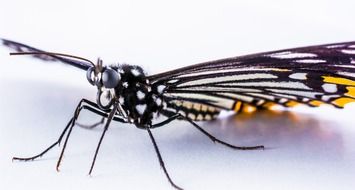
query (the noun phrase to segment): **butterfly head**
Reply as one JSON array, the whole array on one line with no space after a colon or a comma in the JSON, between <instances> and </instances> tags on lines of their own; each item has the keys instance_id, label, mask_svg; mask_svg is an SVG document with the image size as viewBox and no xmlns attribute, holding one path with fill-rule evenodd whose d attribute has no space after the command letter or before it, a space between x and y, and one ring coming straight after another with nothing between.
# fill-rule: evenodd
<instances>
[{"instance_id":1,"label":"butterfly head","mask_svg":"<svg viewBox=\"0 0 355 190\"><path fill-rule=\"evenodd\" d=\"M88 82L92 85L97 87L98 89L97 98L97 102L98 106L102 109L109 109L113 103L115 98L116 98L115 91L114 89L118 86L121 80L121 74L117 72L118 71L108 66L103 66L102 61L101 59L98 59L97 64L89 68L86 75Z\"/></svg>"}]
</instances>

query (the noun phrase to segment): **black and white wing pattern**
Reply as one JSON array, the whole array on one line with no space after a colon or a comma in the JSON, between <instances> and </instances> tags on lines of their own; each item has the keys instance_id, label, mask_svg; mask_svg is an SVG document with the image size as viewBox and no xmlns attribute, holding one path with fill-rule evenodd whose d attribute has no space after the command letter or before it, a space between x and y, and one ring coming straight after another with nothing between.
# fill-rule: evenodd
<instances>
[{"instance_id":1,"label":"black and white wing pattern","mask_svg":"<svg viewBox=\"0 0 355 190\"><path fill-rule=\"evenodd\" d=\"M55 55L41 54L35 54L31 56L44 61L59 61L76 67L80 69L87 70L91 65L90 63L82 61L80 61L76 59L65 58L60 56ZM17 52L39 52L37 53L43 52L41 53L45 52L45 51L29 46L24 44L9 40L0 38L0 42L1 40L3 44L4 45L16 51Z\"/></svg>"},{"instance_id":2,"label":"black and white wing pattern","mask_svg":"<svg viewBox=\"0 0 355 190\"><path fill-rule=\"evenodd\" d=\"M322 104L329 104L342 109L346 103L355 101L355 42L340 43L305 47L268 52L229 58L194 65L148 77L151 83L163 89L162 94L167 104L166 115L178 111L195 120L208 120L216 116L220 110L253 110L260 108L269 108L275 105L290 107L299 104L303 104L311 106L318 106Z\"/></svg>"}]
</instances>

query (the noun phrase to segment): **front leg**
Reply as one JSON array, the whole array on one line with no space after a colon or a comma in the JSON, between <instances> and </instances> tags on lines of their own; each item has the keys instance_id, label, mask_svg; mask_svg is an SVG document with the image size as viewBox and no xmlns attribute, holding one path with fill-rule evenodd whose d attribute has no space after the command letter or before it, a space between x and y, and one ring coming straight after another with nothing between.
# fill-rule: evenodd
<instances>
[{"instance_id":1,"label":"front leg","mask_svg":"<svg viewBox=\"0 0 355 190\"><path fill-rule=\"evenodd\" d=\"M26 161L31 161L43 156L45 154L55 146L60 144L64 136L69 128L75 121L75 117L73 116L67 124L57 141L56 141L42 152L34 156L30 157L13 157L13 160ZM85 99L82 99L77 106L76 111L76 112L80 112L82 109L86 109L91 110L87 107L82 105L84 103L89 102L91 102Z\"/></svg>"},{"instance_id":2,"label":"front leg","mask_svg":"<svg viewBox=\"0 0 355 190\"><path fill-rule=\"evenodd\" d=\"M13 157L13 160L26 161L31 161L43 156L44 155L50 150L57 145L61 145L60 144L64 136L70 127L74 125L76 119L82 110L84 109L94 113L100 115L104 117L107 117L107 113L99 109L95 103L85 99L82 99L79 103L76 109L75 114L74 115L67 124L57 141L56 141L42 152L34 156L30 157ZM123 119L118 118L120 117L115 117L114 120L116 121L123 122ZM76 117L74 116L77 115Z\"/></svg>"}]
</instances>

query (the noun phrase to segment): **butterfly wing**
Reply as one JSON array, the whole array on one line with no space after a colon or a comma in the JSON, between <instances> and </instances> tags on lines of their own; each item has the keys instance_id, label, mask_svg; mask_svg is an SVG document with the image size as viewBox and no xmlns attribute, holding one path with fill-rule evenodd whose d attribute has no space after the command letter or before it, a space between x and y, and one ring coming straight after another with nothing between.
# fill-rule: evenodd
<instances>
[{"instance_id":1,"label":"butterfly wing","mask_svg":"<svg viewBox=\"0 0 355 190\"><path fill-rule=\"evenodd\" d=\"M91 64L86 62L68 58L61 57L56 55L40 54L36 54L31 56L41 60L46 61L59 61L76 67L80 69L87 70L91 65ZM24 44L9 40L5 39L0 39L4 45L16 51L17 52L45 52L45 51L29 46Z\"/></svg>"},{"instance_id":2,"label":"butterfly wing","mask_svg":"<svg viewBox=\"0 0 355 190\"><path fill-rule=\"evenodd\" d=\"M163 96L170 104L170 109L181 110L187 115L193 111L192 118L197 118L199 114L203 114L200 109L194 109L194 104L203 105L216 109L232 110L239 111L244 106L249 106L248 109L261 107L268 108L276 104L286 107L290 107L300 103L312 106L318 106L322 104L330 104L341 109L347 103L355 101L355 42L341 43L313 46L268 52L224 59L203 63L155 75L149 76L148 79L155 85L161 85L165 86Z\"/></svg>"}]
</instances>

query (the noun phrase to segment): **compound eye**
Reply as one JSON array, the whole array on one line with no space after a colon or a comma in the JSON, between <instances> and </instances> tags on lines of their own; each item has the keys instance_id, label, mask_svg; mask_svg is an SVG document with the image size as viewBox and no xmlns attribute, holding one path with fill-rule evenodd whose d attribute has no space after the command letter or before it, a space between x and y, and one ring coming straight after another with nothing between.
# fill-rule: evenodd
<instances>
[{"instance_id":1,"label":"compound eye","mask_svg":"<svg viewBox=\"0 0 355 190\"><path fill-rule=\"evenodd\" d=\"M94 67L90 67L87 71L86 75L87 79L91 85L95 85L95 80L94 82L95 78L94 70L95 68Z\"/></svg>"},{"instance_id":2,"label":"compound eye","mask_svg":"<svg viewBox=\"0 0 355 190\"><path fill-rule=\"evenodd\" d=\"M110 68L106 68L102 74L102 82L105 88L115 88L118 84L121 78L120 74L116 71Z\"/></svg>"}]
</instances>

